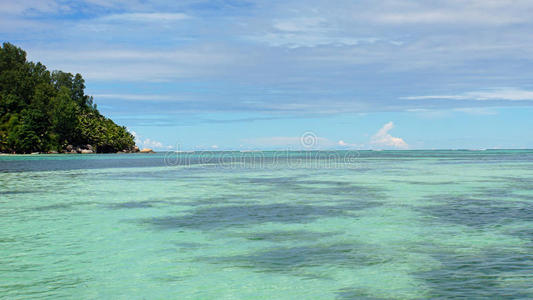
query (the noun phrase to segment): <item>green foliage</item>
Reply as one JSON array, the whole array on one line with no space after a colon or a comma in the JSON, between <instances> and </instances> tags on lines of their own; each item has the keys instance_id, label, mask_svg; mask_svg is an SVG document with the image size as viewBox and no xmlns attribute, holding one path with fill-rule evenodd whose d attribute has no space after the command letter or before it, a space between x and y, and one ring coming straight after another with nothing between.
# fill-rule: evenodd
<instances>
[{"instance_id":1,"label":"green foliage","mask_svg":"<svg viewBox=\"0 0 533 300\"><path fill-rule=\"evenodd\" d=\"M123 127L118 126L111 120L103 116L96 110L89 110L78 115L78 120L80 124L81 136L91 144L96 146L99 151L106 152L110 152L117 151L114 149L132 149L135 145L132 135Z\"/></svg>"},{"instance_id":2,"label":"green foliage","mask_svg":"<svg viewBox=\"0 0 533 300\"><path fill-rule=\"evenodd\" d=\"M38 151L60 151L68 145L80 146L91 145L96 148L97 152L114 152L134 148L134 138L125 128L116 124L111 120L101 115L93 102L93 98L85 94L85 82L80 74L74 75L60 71L49 72L44 65L27 61L25 51L9 43L4 43L0 49L0 152L28 153Z\"/></svg>"},{"instance_id":3,"label":"green foliage","mask_svg":"<svg viewBox=\"0 0 533 300\"><path fill-rule=\"evenodd\" d=\"M69 91L63 87L59 90L58 94L50 99L49 108L50 106L49 114L49 118L52 131L55 133L53 141L56 146L55 148L61 148L69 144L69 142L74 142L79 136L79 124L77 115L79 114L78 109L78 105L69 97Z\"/></svg>"}]
</instances>

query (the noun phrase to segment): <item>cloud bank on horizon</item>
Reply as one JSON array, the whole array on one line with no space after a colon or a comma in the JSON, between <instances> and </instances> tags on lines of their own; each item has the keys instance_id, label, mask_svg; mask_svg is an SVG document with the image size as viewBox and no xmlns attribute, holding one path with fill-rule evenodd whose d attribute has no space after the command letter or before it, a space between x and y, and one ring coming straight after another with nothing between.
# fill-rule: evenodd
<instances>
[{"instance_id":1,"label":"cloud bank on horizon","mask_svg":"<svg viewBox=\"0 0 533 300\"><path fill-rule=\"evenodd\" d=\"M392 136L389 132L394 128L394 123L391 121L382 126L371 138L367 143L356 144L340 140L336 143L327 138L318 136L314 133L308 131L299 137L284 137L280 136L272 137L266 137L244 140L244 145L259 149L265 147L287 150L317 150L340 149L346 150L379 149L390 149L405 150L409 149L409 145L401 138ZM311 140L306 140L307 137Z\"/></svg>"},{"instance_id":2,"label":"cloud bank on horizon","mask_svg":"<svg viewBox=\"0 0 533 300\"><path fill-rule=\"evenodd\" d=\"M408 144L401 138L391 136L388 132L394 128L394 124L392 121L387 123L372 137L371 144L377 147L383 147L388 148L388 147L405 150L409 148Z\"/></svg>"},{"instance_id":3,"label":"cloud bank on horizon","mask_svg":"<svg viewBox=\"0 0 533 300\"><path fill-rule=\"evenodd\" d=\"M133 128L194 126L199 129L204 124L252 123L262 121L298 123L300 119L351 114L388 114L413 113L434 116L444 111L467 114L491 110L497 113L503 108L533 107L533 1L526 0L460 0L410 1L401 0L361 1L289 0L285 1L187 0L180 1L158 0L107 1L87 0L72 2L60 0L30 0L26 1L3 1L0 5L0 33L3 39L27 49L30 59L42 62L53 69L82 73L87 80L88 91L102 110ZM335 137L331 133L334 146L345 147L366 143L362 136L352 143L354 138L347 134ZM366 128L366 134L371 134L378 125L397 117L387 115ZM386 133L378 140L401 147L402 143ZM144 129L143 136L153 136L156 129ZM239 139L268 136L268 131L254 136L244 136ZM429 139L430 135L418 139Z\"/></svg>"}]
</instances>

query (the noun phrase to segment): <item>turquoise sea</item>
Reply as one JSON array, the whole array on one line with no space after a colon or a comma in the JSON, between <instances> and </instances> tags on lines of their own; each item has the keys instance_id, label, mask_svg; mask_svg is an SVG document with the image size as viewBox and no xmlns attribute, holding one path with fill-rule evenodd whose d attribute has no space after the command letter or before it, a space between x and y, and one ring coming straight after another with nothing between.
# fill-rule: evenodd
<instances>
[{"instance_id":1,"label":"turquoise sea","mask_svg":"<svg viewBox=\"0 0 533 300\"><path fill-rule=\"evenodd\" d=\"M533 298L533 151L482 151L239 152L226 152L88 155L32 155L0 156L0 298L11 299L45 298L93 299L308 299Z\"/></svg>"}]
</instances>

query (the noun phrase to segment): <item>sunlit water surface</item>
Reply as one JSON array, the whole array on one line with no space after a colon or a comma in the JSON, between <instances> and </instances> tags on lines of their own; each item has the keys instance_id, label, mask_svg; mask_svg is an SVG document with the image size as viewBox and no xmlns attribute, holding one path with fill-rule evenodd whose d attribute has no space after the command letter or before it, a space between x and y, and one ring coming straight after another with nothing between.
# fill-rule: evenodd
<instances>
[{"instance_id":1,"label":"sunlit water surface","mask_svg":"<svg viewBox=\"0 0 533 300\"><path fill-rule=\"evenodd\" d=\"M346 152L330 152L328 157L314 157L307 152L219 153L196 154L52 155L0 156L0 298L148 299L256 299L449 298L533 298L533 151L422 151L382 152L360 151L346 158ZM246 155L261 155L261 161L241 158Z\"/></svg>"}]
</instances>

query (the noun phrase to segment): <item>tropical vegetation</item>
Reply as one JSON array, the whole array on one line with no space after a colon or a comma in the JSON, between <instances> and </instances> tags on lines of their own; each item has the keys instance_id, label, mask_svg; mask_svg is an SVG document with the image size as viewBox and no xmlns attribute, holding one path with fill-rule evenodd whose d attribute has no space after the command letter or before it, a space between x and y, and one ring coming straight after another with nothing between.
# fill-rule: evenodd
<instances>
[{"instance_id":1,"label":"tropical vegetation","mask_svg":"<svg viewBox=\"0 0 533 300\"><path fill-rule=\"evenodd\" d=\"M90 145L97 152L114 152L133 149L135 145L134 138L125 127L117 125L110 119L102 115L93 102L93 97L85 94L85 82L81 75L68 73L60 71L50 71L40 62L35 63L27 60L25 51L9 43L4 43L0 49L0 152L17 153L47 152L54 151L61 152L68 148L86 145Z\"/></svg>"}]
</instances>

